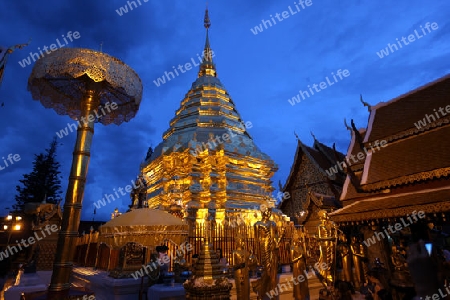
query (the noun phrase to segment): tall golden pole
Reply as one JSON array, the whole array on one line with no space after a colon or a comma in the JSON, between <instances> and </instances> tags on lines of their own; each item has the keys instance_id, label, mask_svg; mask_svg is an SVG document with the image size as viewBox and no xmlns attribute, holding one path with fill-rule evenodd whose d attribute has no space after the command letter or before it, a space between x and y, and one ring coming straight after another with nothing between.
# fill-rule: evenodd
<instances>
[{"instance_id":1,"label":"tall golden pole","mask_svg":"<svg viewBox=\"0 0 450 300\"><path fill-rule=\"evenodd\" d=\"M99 103L98 93L94 88L86 91L84 98L81 102L82 120L86 120L86 122L81 122L77 130L77 136L76 143L74 148L73 157L68 187L65 199L64 210L62 220L61 229L59 233L57 249L65 249L56 253L51 281L49 288L48 299L57 300L67 298L70 287L70 278L73 265L73 259L76 246L76 237L78 237L78 227L80 220L83 197L90 158L90 152L94 130L94 122L89 122L89 116L94 116Z\"/></svg>"}]
</instances>

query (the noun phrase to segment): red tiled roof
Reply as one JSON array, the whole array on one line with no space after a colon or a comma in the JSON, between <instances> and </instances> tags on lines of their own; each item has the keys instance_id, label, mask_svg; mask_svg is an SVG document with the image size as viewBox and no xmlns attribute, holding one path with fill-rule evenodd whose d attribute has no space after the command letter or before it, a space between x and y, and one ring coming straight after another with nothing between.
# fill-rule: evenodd
<instances>
[{"instance_id":1,"label":"red tiled roof","mask_svg":"<svg viewBox=\"0 0 450 300\"><path fill-rule=\"evenodd\" d=\"M359 184L361 180L362 172L366 158L366 155L361 146L356 140L356 137L354 133L352 133L352 138L348 153L353 154L356 160L359 152L364 153L364 158L360 161L358 160L355 164L349 156L349 162L351 163L350 168L353 173L354 179ZM356 190L358 189L353 185L349 176L353 176L351 175L346 177L344 186L342 191L340 200L343 201L363 197L370 194L366 193ZM358 131L361 135L362 139L364 139L366 133L366 129Z\"/></svg>"},{"instance_id":2,"label":"red tiled roof","mask_svg":"<svg viewBox=\"0 0 450 300\"><path fill-rule=\"evenodd\" d=\"M340 199L344 205L345 206L348 201L354 201L358 199L359 198L361 198L380 193L380 191L374 192L368 192L358 191L356 187L352 184L349 177L347 177L345 184L344 184ZM359 182L361 177L362 176L358 175L356 177L356 181Z\"/></svg>"},{"instance_id":3,"label":"red tiled roof","mask_svg":"<svg viewBox=\"0 0 450 300\"><path fill-rule=\"evenodd\" d=\"M358 201L334 212L329 215L334 222L360 221L383 218L400 217L404 217L414 211L418 211L422 210L426 213L433 213L450 211L450 186L439 189L431 190L432 189L394 195L377 196L367 199Z\"/></svg>"},{"instance_id":4,"label":"red tiled roof","mask_svg":"<svg viewBox=\"0 0 450 300\"><path fill-rule=\"evenodd\" d=\"M371 184L379 182L386 182L383 184L377 184L377 189L383 186L388 187L396 184L388 181L393 179L397 179L397 184L402 184L398 180L405 176L404 183L429 179L428 176L416 176L409 180L406 176L450 167L450 125L437 130L429 131L409 139L405 139L389 144L385 147L373 152L368 171L368 181L363 184ZM365 190L371 189L368 186ZM437 175L431 177L440 177ZM440 175L445 177L445 174Z\"/></svg>"},{"instance_id":5,"label":"red tiled roof","mask_svg":"<svg viewBox=\"0 0 450 300\"><path fill-rule=\"evenodd\" d=\"M315 141L313 147L321 152L327 157L329 161L333 162L334 165L336 161L336 156L338 161L341 161L345 159L345 155L338 151L335 151L333 148L329 147L322 143L316 140Z\"/></svg>"},{"instance_id":6,"label":"red tiled roof","mask_svg":"<svg viewBox=\"0 0 450 300\"><path fill-rule=\"evenodd\" d=\"M333 166L333 164L320 152L316 149L309 147L305 147L307 150L309 154L314 160L319 167L323 170L325 170Z\"/></svg>"},{"instance_id":7,"label":"red tiled roof","mask_svg":"<svg viewBox=\"0 0 450 300\"><path fill-rule=\"evenodd\" d=\"M350 152L350 154L354 156L357 161L356 164L349 156L349 162L353 171L360 170L363 168L365 161L366 155L359 142L357 141L354 133L352 133L352 140L353 146ZM365 130L360 130L359 132L361 136L362 140L364 140L366 134L366 130L364 129ZM358 152L359 153L364 153L364 159L360 160L357 159Z\"/></svg>"},{"instance_id":8,"label":"red tiled roof","mask_svg":"<svg viewBox=\"0 0 450 300\"><path fill-rule=\"evenodd\" d=\"M438 110L441 107L445 108L450 102L449 94L450 86L450 74L446 76L410 92L400 96L386 103L382 103L373 107L370 118L369 129L370 136L367 136L365 142L371 142L384 139L387 137L409 129L417 129L414 124L420 120L424 120L425 114L434 115L434 109Z\"/></svg>"}]
</instances>

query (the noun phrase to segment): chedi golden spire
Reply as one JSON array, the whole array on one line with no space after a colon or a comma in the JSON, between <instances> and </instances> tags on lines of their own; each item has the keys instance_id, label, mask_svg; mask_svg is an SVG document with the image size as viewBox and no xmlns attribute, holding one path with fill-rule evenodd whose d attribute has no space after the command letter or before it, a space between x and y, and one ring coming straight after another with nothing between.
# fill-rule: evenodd
<instances>
[{"instance_id":1,"label":"chedi golden spire","mask_svg":"<svg viewBox=\"0 0 450 300\"><path fill-rule=\"evenodd\" d=\"M210 47L209 38L209 29L211 25L210 19L209 16L208 8L207 7L205 11L204 22L204 26L206 29L206 38L205 47L203 53L203 57L202 61L198 75L198 77L206 76L210 76L217 77L215 66L212 59L213 55L213 53Z\"/></svg>"}]
</instances>

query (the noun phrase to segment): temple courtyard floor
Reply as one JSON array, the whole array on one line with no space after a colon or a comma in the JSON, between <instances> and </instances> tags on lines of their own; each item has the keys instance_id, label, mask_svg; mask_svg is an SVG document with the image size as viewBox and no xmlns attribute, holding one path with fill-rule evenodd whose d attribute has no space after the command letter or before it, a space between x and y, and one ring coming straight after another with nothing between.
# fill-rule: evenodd
<instances>
[{"instance_id":1,"label":"temple courtyard floor","mask_svg":"<svg viewBox=\"0 0 450 300\"><path fill-rule=\"evenodd\" d=\"M73 274L72 286L86 288L95 292L96 300L134 300L139 299L139 292L142 292L141 300L147 299L150 300L178 300L185 299L184 294L184 290L181 284L174 284L173 286L159 285L155 285L149 288L144 288L147 284L146 279L135 279L131 278L123 279L114 279L108 276L109 272L83 267L75 267ZM4 288L0 294L0 300L20 300L20 296L21 292L26 291L30 292L40 290L50 282L37 282L38 274L42 281L49 281L50 277L51 271L45 271L41 274L39 271L37 275L26 274L20 282L19 285L13 286L14 282L12 279L5 283L5 288L9 287L5 293ZM316 277L312 275L308 282L311 300L318 300L320 291L324 287ZM288 289L279 294L278 300L293 300L292 289ZM279 275L279 283L287 282L292 277L292 273L283 273ZM236 295L236 291L234 287L234 280L229 280L233 285L231 296L231 300L239 300ZM352 296L354 300L364 299L364 295L356 294ZM256 294L252 292L250 298L252 300L256 300ZM28 277L32 277L31 281ZM322 297L319 299L326 299Z\"/></svg>"}]
</instances>

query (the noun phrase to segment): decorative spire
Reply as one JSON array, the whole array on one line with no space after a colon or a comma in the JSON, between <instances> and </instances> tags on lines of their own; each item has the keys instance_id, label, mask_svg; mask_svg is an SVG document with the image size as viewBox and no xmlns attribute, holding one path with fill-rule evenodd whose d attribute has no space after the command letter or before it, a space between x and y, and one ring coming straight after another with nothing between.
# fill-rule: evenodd
<instances>
[{"instance_id":1,"label":"decorative spire","mask_svg":"<svg viewBox=\"0 0 450 300\"><path fill-rule=\"evenodd\" d=\"M204 21L204 27L208 30L211 25L210 18L209 20L209 15L207 5L206 6Z\"/></svg>"},{"instance_id":2,"label":"decorative spire","mask_svg":"<svg viewBox=\"0 0 450 300\"><path fill-rule=\"evenodd\" d=\"M31 37L28 42L25 44L20 44L9 47L8 48L0 46L0 86L1 84L3 75L7 60L9 55L17 49L21 49L26 46L31 42ZM5 106L3 102L1 106Z\"/></svg>"},{"instance_id":3,"label":"decorative spire","mask_svg":"<svg viewBox=\"0 0 450 300\"><path fill-rule=\"evenodd\" d=\"M210 19L209 16L208 8L207 7L205 11L204 22L204 26L206 29L206 38L205 47L203 53L203 57L199 72L198 77L205 76L211 76L215 77L217 76L214 63L213 64L212 56L213 56L209 41L209 29L211 25Z\"/></svg>"}]
</instances>

